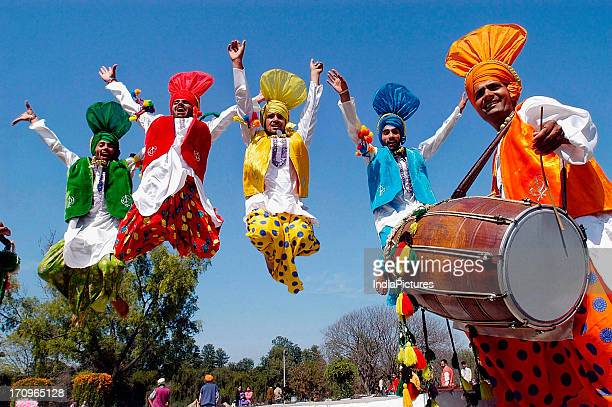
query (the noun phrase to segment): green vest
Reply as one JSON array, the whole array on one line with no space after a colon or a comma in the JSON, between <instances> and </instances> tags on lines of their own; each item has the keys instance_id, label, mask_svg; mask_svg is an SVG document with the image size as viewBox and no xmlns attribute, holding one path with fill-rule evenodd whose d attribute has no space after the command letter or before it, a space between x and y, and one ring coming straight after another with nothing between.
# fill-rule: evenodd
<instances>
[{"instance_id":1,"label":"green vest","mask_svg":"<svg viewBox=\"0 0 612 407\"><path fill-rule=\"evenodd\" d=\"M73 218L86 215L91 210L93 203L93 172L90 166L90 158L84 157L78 160L69 168L68 172L66 192L65 217L66 222ZM104 188L104 192L106 207L110 214L114 217L119 219L123 219L133 203L132 196L132 181L126 160L114 160L109 163Z\"/></svg>"}]
</instances>

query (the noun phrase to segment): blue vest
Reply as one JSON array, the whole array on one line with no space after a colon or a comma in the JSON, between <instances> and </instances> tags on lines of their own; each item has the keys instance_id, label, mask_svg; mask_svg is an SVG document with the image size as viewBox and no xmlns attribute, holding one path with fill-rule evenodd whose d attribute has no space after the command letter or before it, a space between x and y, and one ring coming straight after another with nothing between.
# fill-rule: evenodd
<instances>
[{"instance_id":1,"label":"blue vest","mask_svg":"<svg viewBox=\"0 0 612 407\"><path fill-rule=\"evenodd\" d=\"M402 182L398 165L391 152L387 147L378 147L376 155L367 167L368 183L369 189L371 210L373 211L378 208L391 202L397 195L403 191ZM408 170L410 175L412 187L416 200L424 204L435 204L436 200L432 191L424 158L416 148L406 149Z\"/></svg>"}]
</instances>

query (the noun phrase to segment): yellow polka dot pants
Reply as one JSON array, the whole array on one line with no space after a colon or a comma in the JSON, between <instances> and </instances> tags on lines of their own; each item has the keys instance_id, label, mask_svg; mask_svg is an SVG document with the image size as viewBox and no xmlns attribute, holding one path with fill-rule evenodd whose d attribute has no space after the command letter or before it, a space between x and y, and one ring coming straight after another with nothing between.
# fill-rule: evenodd
<instances>
[{"instance_id":1,"label":"yellow polka dot pants","mask_svg":"<svg viewBox=\"0 0 612 407\"><path fill-rule=\"evenodd\" d=\"M315 236L313 226L310 218L303 216L286 213L272 214L262 209L258 209L249 213L247 217L247 231L246 235L254 246L265 256L269 271L273 279L287 286L290 293L297 293L303 289L302 282L299 278L295 262L295 256L308 256L318 251L321 245Z\"/></svg>"}]
</instances>

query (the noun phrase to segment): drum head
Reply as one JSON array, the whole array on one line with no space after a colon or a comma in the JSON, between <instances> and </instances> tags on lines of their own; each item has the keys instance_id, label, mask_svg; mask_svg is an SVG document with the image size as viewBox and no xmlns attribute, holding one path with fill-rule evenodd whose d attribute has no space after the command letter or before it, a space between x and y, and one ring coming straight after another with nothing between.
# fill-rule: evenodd
<instances>
[{"instance_id":1,"label":"drum head","mask_svg":"<svg viewBox=\"0 0 612 407\"><path fill-rule=\"evenodd\" d=\"M588 250L577 225L564 213L558 212L564 228L562 238L553 210L549 207L535 207L526 211L508 230L504 239L502 271L499 275L501 288L508 293L506 302L519 321L525 321L534 327L551 328L571 317L581 301L586 288L586 279L588 271Z\"/></svg>"}]
</instances>

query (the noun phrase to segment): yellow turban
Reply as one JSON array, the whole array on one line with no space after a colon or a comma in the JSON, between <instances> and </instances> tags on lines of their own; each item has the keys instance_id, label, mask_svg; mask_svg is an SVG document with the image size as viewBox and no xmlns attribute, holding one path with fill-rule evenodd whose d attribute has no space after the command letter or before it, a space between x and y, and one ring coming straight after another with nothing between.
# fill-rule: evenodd
<instances>
[{"instance_id":1,"label":"yellow turban","mask_svg":"<svg viewBox=\"0 0 612 407\"><path fill-rule=\"evenodd\" d=\"M272 69L262 74L260 81L260 88L263 96L268 101L263 111L264 117L270 113L277 113L284 117L287 122L289 119L289 111L300 105L305 101L307 94L307 90L305 82L295 74L281 69Z\"/></svg>"},{"instance_id":2,"label":"yellow turban","mask_svg":"<svg viewBox=\"0 0 612 407\"><path fill-rule=\"evenodd\" d=\"M492 80L504 83L508 88L511 98L516 102L520 96L522 89L520 78L511 65L520 53L526 41L527 33L523 27L515 24L489 24L467 34L452 44L447 54L446 61L446 67L458 75L465 78L465 86L466 92L471 102L475 103L474 95L476 86L481 83Z\"/></svg>"},{"instance_id":3,"label":"yellow turban","mask_svg":"<svg viewBox=\"0 0 612 407\"><path fill-rule=\"evenodd\" d=\"M289 110L286 104L278 100L270 100L265 106L263 116L267 117L268 114L273 113L279 114L287 121L289 121Z\"/></svg>"}]
</instances>

